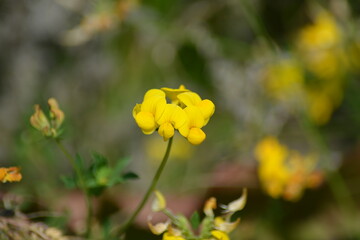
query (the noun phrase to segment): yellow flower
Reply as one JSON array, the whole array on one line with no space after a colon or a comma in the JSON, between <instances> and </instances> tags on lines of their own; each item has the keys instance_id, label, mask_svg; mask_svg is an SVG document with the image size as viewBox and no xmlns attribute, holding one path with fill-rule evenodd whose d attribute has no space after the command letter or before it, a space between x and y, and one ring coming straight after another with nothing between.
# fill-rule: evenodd
<instances>
[{"instance_id":1,"label":"yellow flower","mask_svg":"<svg viewBox=\"0 0 360 240\"><path fill-rule=\"evenodd\" d=\"M180 103L185 105L187 107L194 106L198 108L198 110L202 113L205 123L204 121L204 126L206 125L210 118L214 113L215 109L215 106L212 101L208 100L209 99L202 100L199 95L193 92L186 92L178 95L177 97L180 101Z\"/></svg>"},{"instance_id":2,"label":"yellow flower","mask_svg":"<svg viewBox=\"0 0 360 240\"><path fill-rule=\"evenodd\" d=\"M133 110L133 116L138 126L140 127L144 134L152 134L157 129L160 136L162 136L165 141L174 136L175 130L177 130L192 144L197 145L203 142L206 137L205 133L200 129L206 125L216 109L214 105L209 99L202 100L198 94L191 92L182 85L177 89L166 88L158 89L151 89L145 94L143 102L140 104L136 104ZM166 97L173 101L171 103L166 103Z\"/></svg>"},{"instance_id":3,"label":"yellow flower","mask_svg":"<svg viewBox=\"0 0 360 240\"><path fill-rule=\"evenodd\" d=\"M289 101L289 99L299 96L301 93L304 80L304 74L302 69L299 63L294 59L282 59L276 63L271 65L266 69L265 76L265 86L270 96L278 100L285 101Z\"/></svg>"},{"instance_id":4,"label":"yellow flower","mask_svg":"<svg viewBox=\"0 0 360 240\"><path fill-rule=\"evenodd\" d=\"M296 151L290 150L285 146L279 143L277 139L273 137L267 137L260 141L255 150L255 155L259 163L259 167L258 172L261 183L265 190L271 197L276 198L282 197L288 200L294 201L300 198L304 189L309 187L308 183L314 181L315 183L320 181L313 177L315 172L316 157L312 156L303 156Z\"/></svg>"},{"instance_id":5,"label":"yellow flower","mask_svg":"<svg viewBox=\"0 0 360 240\"><path fill-rule=\"evenodd\" d=\"M205 120L203 116L197 107L193 106L189 106L184 109L184 110L188 117L188 123L179 128L179 131L181 135L187 138L189 142L195 145L197 145L201 143L205 140L206 136L206 135L201 129L205 124Z\"/></svg>"},{"instance_id":6,"label":"yellow flower","mask_svg":"<svg viewBox=\"0 0 360 240\"><path fill-rule=\"evenodd\" d=\"M301 30L298 43L300 48L307 50L312 49L327 48L333 46L337 44L341 41L342 36L340 30L337 25L335 20L331 14L325 11L321 11L316 15L315 20L313 25L310 25Z\"/></svg>"},{"instance_id":7,"label":"yellow flower","mask_svg":"<svg viewBox=\"0 0 360 240\"><path fill-rule=\"evenodd\" d=\"M55 138L59 136L59 130L64 120L64 114L62 110L61 111L57 102L54 98L49 98L48 103L50 110L50 121L44 113L39 105L37 104L33 107L35 108L35 112L30 118L30 122L32 126L41 132L44 136L49 137L53 137Z\"/></svg>"},{"instance_id":8,"label":"yellow flower","mask_svg":"<svg viewBox=\"0 0 360 240\"><path fill-rule=\"evenodd\" d=\"M154 132L159 125L156 123L156 119L158 119L163 113L165 109L166 105L165 93L158 89L151 89L145 94L143 104L136 104L133 110L133 116L135 120L138 125L142 130L144 134L150 134Z\"/></svg>"},{"instance_id":9,"label":"yellow flower","mask_svg":"<svg viewBox=\"0 0 360 240\"><path fill-rule=\"evenodd\" d=\"M216 239L217 240L230 240L229 236L225 232L217 230L213 230L212 232L211 230L212 237L213 235Z\"/></svg>"},{"instance_id":10,"label":"yellow flower","mask_svg":"<svg viewBox=\"0 0 360 240\"><path fill-rule=\"evenodd\" d=\"M22 176L20 172L20 168L16 167L11 167L9 168L0 168L0 181L4 183L7 182L19 182L22 178Z\"/></svg>"}]
</instances>

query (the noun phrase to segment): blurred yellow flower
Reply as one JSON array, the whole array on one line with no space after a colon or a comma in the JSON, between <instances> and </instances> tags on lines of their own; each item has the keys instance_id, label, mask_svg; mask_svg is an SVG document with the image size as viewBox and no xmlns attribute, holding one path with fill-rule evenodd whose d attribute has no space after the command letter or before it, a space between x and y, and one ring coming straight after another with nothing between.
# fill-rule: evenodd
<instances>
[{"instance_id":1,"label":"blurred yellow flower","mask_svg":"<svg viewBox=\"0 0 360 240\"><path fill-rule=\"evenodd\" d=\"M278 100L285 101L289 101L290 98L299 97L299 94L301 94L302 88L304 81L304 74L302 69L299 63L295 59L291 58L286 58L279 61L268 66L265 72L265 86L270 96Z\"/></svg>"},{"instance_id":2,"label":"blurred yellow flower","mask_svg":"<svg viewBox=\"0 0 360 240\"><path fill-rule=\"evenodd\" d=\"M316 51L320 49L324 49L335 46L335 45L339 44L342 39L342 34L333 16L328 12L324 10L318 12L314 20L314 24L306 26L300 31L299 36L298 44L301 49L305 51L312 50Z\"/></svg>"},{"instance_id":3,"label":"blurred yellow flower","mask_svg":"<svg viewBox=\"0 0 360 240\"><path fill-rule=\"evenodd\" d=\"M312 187L317 187L322 181L318 181L312 185L308 183L313 181L314 176L319 176L319 172L314 169L317 162L317 158L311 155L307 156L303 156L296 151L290 150L285 146L279 143L276 138L271 136L263 139L258 143L255 149L255 156L259 162L259 167L258 172L261 183L265 190L271 197L276 198L282 197L288 200L294 201L300 198L305 188Z\"/></svg>"},{"instance_id":4,"label":"blurred yellow flower","mask_svg":"<svg viewBox=\"0 0 360 240\"><path fill-rule=\"evenodd\" d=\"M176 129L192 144L197 145L203 142L206 136L202 129L208 122L215 110L214 104L209 99L202 100L198 94L188 91L183 85L176 89L166 88L149 90L145 95L142 103L135 106L133 110L133 116L136 122L143 132L145 134L151 134L157 129L160 136L162 136L165 141L174 136ZM166 96L173 102L171 103L166 103Z\"/></svg>"},{"instance_id":5,"label":"blurred yellow flower","mask_svg":"<svg viewBox=\"0 0 360 240\"><path fill-rule=\"evenodd\" d=\"M10 167L8 168L0 168L0 181L4 183L7 182L19 182L22 178L22 176L20 172L20 168L16 167Z\"/></svg>"},{"instance_id":6,"label":"blurred yellow flower","mask_svg":"<svg viewBox=\"0 0 360 240\"><path fill-rule=\"evenodd\" d=\"M48 118L44 113L39 105L37 104L33 107L35 108L35 112L30 118L30 122L32 126L41 132L44 136L49 137L57 138L60 134L60 128L64 120L64 114L62 110L61 111L57 102L55 98L51 98L48 100L48 104L50 109L50 117Z\"/></svg>"}]
</instances>

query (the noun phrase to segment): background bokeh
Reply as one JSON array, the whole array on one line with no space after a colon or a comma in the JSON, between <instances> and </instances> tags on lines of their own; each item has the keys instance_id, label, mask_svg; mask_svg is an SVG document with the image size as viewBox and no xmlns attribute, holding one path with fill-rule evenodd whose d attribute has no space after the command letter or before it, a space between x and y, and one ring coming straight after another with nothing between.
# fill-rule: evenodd
<instances>
[{"instance_id":1,"label":"background bokeh","mask_svg":"<svg viewBox=\"0 0 360 240\"><path fill-rule=\"evenodd\" d=\"M29 119L37 102L45 108L48 97L55 97L65 113L64 142L72 152L89 159L92 152L98 152L106 156L114 163L121 158L128 157L132 160L128 168L137 173L140 178L109 190L100 198L96 199L96 217L103 222L121 223L145 191L167 145L156 133L150 136L144 136L132 118L132 110L148 89L166 87L176 88L183 84L205 99L210 99L216 104L216 112L204 130L208 138L199 146L192 146L179 135L175 136L172 155L158 187L165 195L171 208L188 216L195 210L200 211L205 200L211 196L218 197L218 202L226 203L239 197L243 188L248 188L248 204L240 214L242 221L231 239L356 239L360 237L359 225L360 109L360 34L360 6L356 0L302 1L230 0L164 1L107 0L103 1L67 0L1 0L0 5L0 166L18 165L22 168L23 180L19 183L1 185L0 192L3 199L16 198L15 205L28 214L44 210L55 215L35 219L61 228L70 235L76 233L83 223L82 199L78 192L66 189L60 180L61 175L70 174L70 166L53 142L46 140L30 126ZM281 197L274 199L266 193L258 176L259 163L255 158L254 149L265 136L272 136L285 146L304 155L313 154L316 158L315 169L322 175L322 184L315 189L307 189L299 199L288 201ZM128 235L128 239L160 239L150 233L146 224L147 216L151 214L148 207L140 216Z\"/></svg>"}]
</instances>

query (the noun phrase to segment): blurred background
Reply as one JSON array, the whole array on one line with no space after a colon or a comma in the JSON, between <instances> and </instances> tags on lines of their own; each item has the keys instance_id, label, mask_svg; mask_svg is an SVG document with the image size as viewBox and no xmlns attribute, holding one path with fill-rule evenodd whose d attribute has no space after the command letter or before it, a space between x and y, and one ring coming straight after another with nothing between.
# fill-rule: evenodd
<instances>
[{"instance_id":1,"label":"blurred background","mask_svg":"<svg viewBox=\"0 0 360 240\"><path fill-rule=\"evenodd\" d=\"M94 151L103 154L114 163L120 158L129 157L131 161L128 169L137 173L140 178L108 190L95 200L98 228L105 224L118 224L124 221L145 191L162 157L166 144L159 135L144 136L132 117L132 110L136 103L141 103L147 89L166 87L177 88L182 84L205 99L210 99L216 104L216 111L208 125L204 129L208 138L199 146L193 146L176 134L169 162L158 186L168 200L168 206L175 211L189 216L198 209L200 213L206 199L214 195L220 203L227 203L239 197L243 188L248 188L248 201L244 210L240 212L241 224L232 234L233 239L360 239L359 221L360 115L360 5L354 0L303 1L229 0L166 1L106 0L101 1L69 0L1 0L0 6L0 166L21 166L24 179L19 183L1 185L0 193L4 203L11 199L13 206L28 214L45 211L34 219L62 229L68 234L76 234L82 228L85 214L82 197L77 191L65 189L59 177L71 173L69 164L53 142L45 139L30 126L29 120L35 103L46 107L47 98L55 97L65 113L64 142L73 154L79 153L87 160ZM147 217L152 214L148 206L128 233L127 239L161 239L148 231ZM286 153L279 158L279 152ZM273 159L281 159L275 164Z\"/></svg>"}]
</instances>

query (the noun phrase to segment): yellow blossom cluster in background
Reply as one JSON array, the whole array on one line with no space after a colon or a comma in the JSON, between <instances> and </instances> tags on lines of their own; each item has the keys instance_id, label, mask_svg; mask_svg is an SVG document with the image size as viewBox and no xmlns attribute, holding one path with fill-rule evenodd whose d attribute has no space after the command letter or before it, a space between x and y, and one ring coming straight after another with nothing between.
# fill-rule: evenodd
<instances>
[{"instance_id":1,"label":"yellow blossom cluster in background","mask_svg":"<svg viewBox=\"0 0 360 240\"><path fill-rule=\"evenodd\" d=\"M306 112L308 116L315 124L322 125L328 122L332 114L342 101L346 74L350 71L349 66L349 62L346 58L345 36L335 18L328 11L322 10L315 15L313 23L306 26L299 31L295 44L295 51L284 58L283 57L267 66L264 74L265 86L270 96L277 100L285 102L295 102L300 106L304 106L298 110Z\"/></svg>"},{"instance_id":2,"label":"yellow blossom cluster in background","mask_svg":"<svg viewBox=\"0 0 360 240\"><path fill-rule=\"evenodd\" d=\"M0 168L0 181L4 183L7 182L17 182L21 181L22 177L22 176L20 172L20 168L16 167L11 167L7 168Z\"/></svg>"},{"instance_id":3,"label":"yellow blossom cluster in background","mask_svg":"<svg viewBox=\"0 0 360 240\"><path fill-rule=\"evenodd\" d=\"M155 190L155 199L152 204L152 210L155 212L162 212L169 217L169 220L165 222L161 222L154 225L149 222L148 224L150 229L154 234L159 235L163 234L163 240L230 240L229 233L235 229L240 221L240 217L233 221L232 218L235 213L242 210L245 206L247 198L247 190L244 188L242 196L238 199L229 203L228 205L222 205L222 215L216 217L213 210L217 208L217 203L216 198L212 197L206 201L203 211L205 215L204 219L198 223L200 230L198 235L194 233L189 221L182 215L176 215L171 212L171 210L166 208L166 201L163 195L159 192Z\"/></svg>"},{"instance_id":4,"label":"yellow blossom cluster in background","mask_svg":"<svg viewBox=\"0 0 360 240\"><path fill-rule=\"evenodd\" d=\"M156 129L165 141L174 136L175 130L178 130L180 134L186 138L189 142L195 145L202 143L205 139L206 135L201 128L207 124L215 110L215 105L209 99L202 100L198 94L190 91L183 86L181 86L177 89L166 88L158 89L152 89L146 92L142 103L135 106L133 110L133 116L138 126L140 127L144 134L152 134ZM167 97L171 102L167 103Z\"/></svg>"},{"instance_id":5,"label":"yellow blossom cluster in background","mask_svg":"<svg viewBox=\"0 0 360 240\"><path fill-rule=\"evenodd\" d=\"M322 174L318 171L316 169L317 158L312 155L303 156L298 151L289 149L280 143L275 137L270 136L261 140L257 145L255 149L255 156L259 162L258 173L260 181L264 189L271 197L276 198L282 197L287 200L296 201L302 196L303 192L306 188L314 188L320 185L323 179Z\"/></svg>"}]
</instances>

